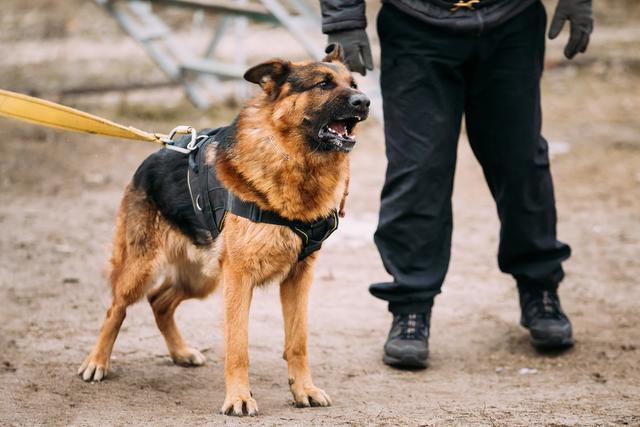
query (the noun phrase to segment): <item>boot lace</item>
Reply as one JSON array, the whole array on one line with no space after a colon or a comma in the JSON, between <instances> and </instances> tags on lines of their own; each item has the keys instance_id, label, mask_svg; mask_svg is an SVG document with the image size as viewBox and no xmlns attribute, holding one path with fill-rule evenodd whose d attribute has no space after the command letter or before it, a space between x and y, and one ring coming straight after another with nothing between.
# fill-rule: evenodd
<instances>
[{"instance_id":1,"label":"boot lace","mask_svg":"<svg viewBox=\"0 0 640 427\"><path fill-rule=\"evenodd\" d=\"M551 293L545 289L540 295L534 295L529 298L528 311L537 317L551 319L560 319L564 317L560 304L559 299L555 293Z\"/></svg>"},{"instance_id":2,"label":"boot lace","mask_svg":"<svg viewBox=\"0 0 640 427\"><path fill-rule=\"evenodd\" d=\"M397 320L398 323L401 327L401 332L400 334L403 339L416 339L425 337L427 325L426 314L424 313L411 313L413 314L398 315Z\"/></svg>"}]
</instances>

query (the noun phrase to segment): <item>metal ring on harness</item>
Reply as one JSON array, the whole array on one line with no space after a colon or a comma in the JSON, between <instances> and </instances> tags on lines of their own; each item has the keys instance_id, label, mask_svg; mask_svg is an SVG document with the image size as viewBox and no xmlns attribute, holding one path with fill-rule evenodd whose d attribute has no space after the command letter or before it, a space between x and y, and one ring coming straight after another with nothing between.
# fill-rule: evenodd
<instances>
[{"instance_id":1,"label":"metal ring on harness","mask_svg":"<svg viewBox=\"0 0 640 427\"><path fill-rule=\"evenodd\" d=\"M203 135L198 135L196 138L196 147L201 140L205 140L209 138L209 135L205 134L201 134Z\"/></svg>"}]
</instances>

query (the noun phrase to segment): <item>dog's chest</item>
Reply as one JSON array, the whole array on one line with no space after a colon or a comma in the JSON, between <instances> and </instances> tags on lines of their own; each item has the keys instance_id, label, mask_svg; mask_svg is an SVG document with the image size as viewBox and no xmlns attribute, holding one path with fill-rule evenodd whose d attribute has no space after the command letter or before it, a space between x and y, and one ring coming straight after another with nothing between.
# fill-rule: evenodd
<instances>
[{"instance_id":1,"label":"dog's chest","mask_svg":"<svg viewBox=\"0 0 640 427\"><path fill-rule=\"evenodd\" d=\"M302 246L302 241L291 229L277 225L252 222L244 218L233 216L229 216L222 235L218 238L224 238L225 246L225 256L229 257L229 261L242 270L244 274L250 274L256 282L262 282L281 279L288 275L292 268L297 263Z\"/></svg>"}]
</instances>

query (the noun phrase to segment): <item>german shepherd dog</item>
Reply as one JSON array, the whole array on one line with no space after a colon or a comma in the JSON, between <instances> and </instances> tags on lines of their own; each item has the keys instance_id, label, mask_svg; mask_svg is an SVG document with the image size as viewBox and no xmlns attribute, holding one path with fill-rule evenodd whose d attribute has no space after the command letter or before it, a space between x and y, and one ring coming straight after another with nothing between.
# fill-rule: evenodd
<instances>
[{"instance_id":1,"label":"german shepherd dog","mask_svg":"<svg viewBox=\"0 0 640 427\"><path fill-rule=\"evenodd\" d=\"M317 251L299 262L302 239L286 226L255 222L230 213L226 216L222 233L206 244L199 243L196 235L202 231L191 204L187 180L188 156L165 148L149 156L138 169L125 191L118 213L109 280L112 290L112 305L107 311L95 346L77 371L84 381L100 381L107 375L113 346L129 305L139 300L146 294L173 361L178 365L197 366L205 363L205 356L185 343L175 323L174 312L181 302L190 298L205 298L222 282L224 302L224 368L226 396L220 412L231 415L256 415L259 409L250 389L248 370L248 317L254 287L275 281L279 283L285 331L284 357L288 365L288 381L297 407L332 405L329 395L313 384L307 357L307 303ZM232 125L234 138L216 146L208 145L205 152L207 164L215 169L221 182L240 199L254 203L261 209L273 211L286 219L310 222L330 215L346 193L348 182L348 154L355 144L354 127L368 116L369 100L357 87L344 62L340 45L330 45L322 62L290 62L274 60L252 67L244 74L245 80L261 85L262 91L242 108Z\"/></svg>"}]
</instances>

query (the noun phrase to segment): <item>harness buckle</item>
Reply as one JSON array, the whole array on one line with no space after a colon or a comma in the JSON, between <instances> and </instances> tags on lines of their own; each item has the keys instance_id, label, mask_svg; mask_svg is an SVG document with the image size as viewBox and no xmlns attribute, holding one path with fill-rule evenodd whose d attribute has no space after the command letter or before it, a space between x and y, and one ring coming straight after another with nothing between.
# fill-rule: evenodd
<instances>
[{"instance_id":1,"label":"harness buckle","mask_svg":"<svg viewBox=\"0 0 640 427\"><path fill-rule=\"evenodd\" d=\"M480 3L480 0L471 0L463 1L465 0L460 0L455 3L451 7L450 11L455 12L462 8L466 8L470 10L474 10L474 5Z\"/></svg>"}]
</instances>

